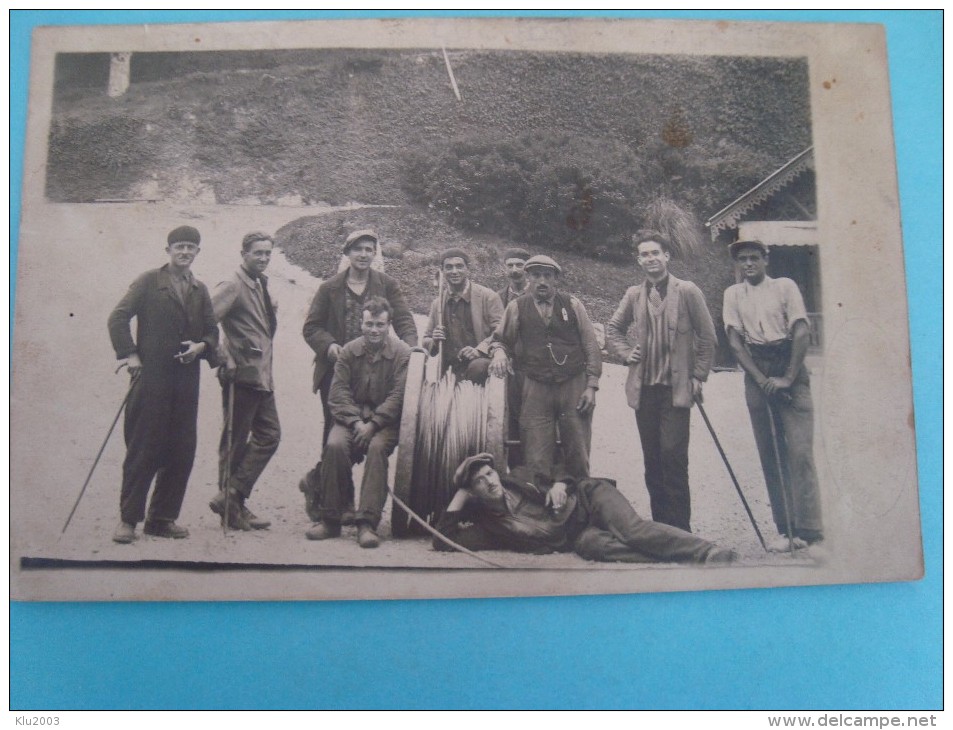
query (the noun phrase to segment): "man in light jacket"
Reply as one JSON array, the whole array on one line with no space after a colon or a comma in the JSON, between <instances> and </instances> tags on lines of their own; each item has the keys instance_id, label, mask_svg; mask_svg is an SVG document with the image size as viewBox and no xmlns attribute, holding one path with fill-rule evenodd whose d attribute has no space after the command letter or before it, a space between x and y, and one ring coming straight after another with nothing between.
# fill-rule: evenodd
<instances>
[{"instance_id":1,"label":"man in light jacket","mask_svg":"<svg viewBox=\"0 0 953 730\"><path fill-rule=\"evenodd\" d=\"M653 520L690 531L690 496L688 476L688 457L690 410L694 401L702 398L702 385L707 379L712 363L716 339L713 322L701 291L694 283L676 278L667 272L672 248L666 237L655 231L641 231L632 238L638 252L638 263L647 276L644 282L628 289L606 328L608 348L630 366L625 388L628 403L634 409L643 452L646 486L649 492Z\"/></svg>"},{"instance_id":2,"label":"man in light jacket","mask_svg":"<svg viewBox=\"0 0 953 730\"><path fill-rule=\"evenodd\" d=\"M453 248L444 251L441 257L441 269L447 285L441 298L435 298L431 306L429 319L423 340L423 347L433 355L437 355L439 342L443 342L443 359L440 370L442 374L449 366L458 378L481 384L485 382L490 361L489 356L490 337L503 318L503 305L497 293L488 288L469 281L469 256L461 249Z\"/></svg>"},{"instance_id":3,"label":"man in light jacket","mask_svg":"<svg viewBox=\"0 0 953 730\"><path fill-rule=\"evenodd\" d=\"M274 393L273 362L273 340L277 325L277 303L268 290L268 278L264 273L270 263L274 242L267 233L253 232L243 238L241 252L242 264L231 278L218 284L212 294L213 309L224 334L221 342L224 365L218 373L223 387L223 406L225 422L219 448L219 492L208 505L234 530L267 529L271 522L254 515L245 504L256 482L278 447L281 433Z\"/></svg>"}]
</instances>

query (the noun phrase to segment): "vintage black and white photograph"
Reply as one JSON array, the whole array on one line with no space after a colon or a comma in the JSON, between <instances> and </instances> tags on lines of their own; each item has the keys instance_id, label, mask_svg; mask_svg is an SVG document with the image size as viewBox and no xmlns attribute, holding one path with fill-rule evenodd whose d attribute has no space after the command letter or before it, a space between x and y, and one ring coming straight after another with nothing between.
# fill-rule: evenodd
<instances>
[{"instance_id":1,"label":"vintage black and white photograph","mask_svg":"<svg viewBox=\"0 0 953 730\"><path fill-rule=\"evenodd\" d=\"M421 19L39 29L34 36L13 352L11 488L13 596L24 599L308 599L609 593L917 579L922 573L906 309L885 51L878 27L661 21Z\"/></svg>"}]
</instances>

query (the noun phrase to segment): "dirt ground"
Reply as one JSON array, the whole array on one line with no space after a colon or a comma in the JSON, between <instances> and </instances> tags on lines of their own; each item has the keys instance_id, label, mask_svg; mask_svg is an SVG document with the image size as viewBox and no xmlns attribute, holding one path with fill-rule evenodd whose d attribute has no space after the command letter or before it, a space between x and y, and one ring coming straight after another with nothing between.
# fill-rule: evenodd
<instances>
[{"instance_id":1,"label":"dirt ground","mask_svg":"<svg viewBox=\"0 0 953 730\"><path fill-rule=\"evenodd\" d=\"M348 529L342 539L311 543L303 536L309 525L297 480L318 460L322 418L318 397L311 392L311 352L301 336L302 323L319 280L288 262L280 252L272 259L270 290L278 305L279 330L275 341L277 398L283 434L281 446L256 487L248 506L274 522L269 530L226 534L206 504L216 491L216 449L221 426L220 389L212 371L203 365L197 457L179 522L191 530L190 539L175 541L142 536L133 545L117 545L110 540L118 519L118 496L124 448L120 420L66 533L60 532L126 390L126 374L113 374L116 363L106 331L107 316L137 273L165 263L165 236L172 227L188 223L202 231L202 250L192 270L211 287L238 266L241 236L256 228L272 231L294 219L329 209L264 206L184 206L161 204L40 205L43 244L26 235L19 255L12 396L11 561L16 572L21 557L95 561L169 561L307 566L446 567L472 568L481 565L469 556L435 552L426 539L392 540L386 513L378 550L360 550ZM695 412L691 424L690 461L694 532L739 552L742 566L809 566L819 556L766 554L762 549L701 417ZM640 515L651 514L642 479L642 458L633 414L623 398L624 367L606 364L597 400L592 453L592 474L612 477ZM775 535L744 401L741 373L714 373L705 389L707 411L766 539ZM485 556L512 567L595 569L614 567L587 562L572 554L532 556L496 552ZM628 570L678 570L677 566L633 565Z\"/></svg>"}]
</instances>

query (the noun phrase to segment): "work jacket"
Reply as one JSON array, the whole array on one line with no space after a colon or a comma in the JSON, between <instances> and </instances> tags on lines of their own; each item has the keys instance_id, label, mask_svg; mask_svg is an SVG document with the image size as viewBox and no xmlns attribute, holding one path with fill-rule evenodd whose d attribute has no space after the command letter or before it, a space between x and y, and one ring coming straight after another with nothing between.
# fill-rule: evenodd
<instances>
[{"instance_id":1,"label":"work jacket","mask_svg":"<svg viewBox=\"0 0 953 730\"><path fill-rule=\"evenodd\" d=\"M673 406L690 408L692 404L691 379L706 381L712 365L716 340L714 325L701 291L695 284L669 275L664 305L667 324ZM641 346L643 361L629 365L625 388L628 404L638 410L642 386L644 357L647 351L649 285L647 281L628 289L606 327L607 348L622 359L627 359L636 344Z\"/></svg>"},{"instance_id":2,"label":"work jacket","mask_svg":"<svg viewBox=\"0 0 953 730\"><path fill-rule=\"evenodd\" d=\"M327 353L331 344L344 345L345 330L346 282L349 270L348 268L325 281L320 285L311 305L303 327L303 337L315 353L313 389L316 393L320 383L331 366ZM397 281L387 274L370 269L365 297L378 296L385 298L391 305L393 312L391 322L397 337L411 347L417 346L417 331L413 316L406 303Z\"/></svg>"}]
</instances>

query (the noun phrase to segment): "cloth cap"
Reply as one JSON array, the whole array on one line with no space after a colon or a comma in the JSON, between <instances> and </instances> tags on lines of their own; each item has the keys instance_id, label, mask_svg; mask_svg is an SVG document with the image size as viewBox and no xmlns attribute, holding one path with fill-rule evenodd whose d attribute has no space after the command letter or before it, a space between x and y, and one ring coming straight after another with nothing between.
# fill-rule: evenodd
<instances>
[{"instance_id":1,"label":"cloth cap","mask_svg":"<svg viewBox=\"0 0 953 730\"><path fill-rule=\"evenodd\" d=\"M347 236L343 250L345 254L350 250L351 246L359 240L365 238L373 239L375 250L378 244L378 237L376 233L373 229L362 229L353 232Z\"/></svg>"},{"instance_id":2,"label":"cloth cap","mask_svg":"<svg viewBox=\"0 0 953 730\"><path fill-rule=\"evenodd\" d=\"M525 261L530 258L529 252L522 248L509 248L504 252L503 257L504 262L510 259L516 258Z\"/></svg>"},{"instance_id":3,"label":"cloth cap","mask_svg":"<svg viewBox=\"0 0 953 730\"><path fill-rule=\"evenodd\" d=\"M473 473L484 465L489 465L492 469L494 466L494 458L491 453L483 452L465 459L458 467L455 472L453 479L453 484L456 489L465 489L469 488Z\"/></svg>"},{"instance_id":4,"label":"cloth cap","mask_svg":"<svg viewBox=\"0 0 953 730\"><path fill-rule=\"evenodd\" d=\"M199 246L200 242L200 234L198 230L191 226L185 225L176 228L169 233L167 237L167 244L170 245L180 242L189 242Z\"/></svg>"},{"instance_id":5,"label":"cloth cap","mask_svg":"<svg viewBox=\"0 0 953 730\"><path fill-rule=\"evenodd\" d=\"M555 260L550 257L543 255L534 255L526 261L525 267L526 271L533 267L546 267L554 269L557 274L561 274L561 268Z\"/></svg>"},{"instance_id":6,"label":"cloth cap","mask_svg":"<svg viewBox=\"0 0 953 730\"><path fill-rule=\"evenodd\" d=\"M450 248L443 251L440 256L441 266L448 258L462 258L468 267L469 266L470 260L469 255L463 250L459 248Z\"/></svg>"},{"instance_id":7,"label":"cloth cap","mask_svg":"<svg viewBox=\"0 0 953 730\"><path fill-rule=\"evenodd\" d=\"M729 244L729 253L734 258L740 249L746 247L753 247L759 249L766 257L768 254L768 248L762 241L755 239L750 240L742 240L733 242Z\"/></svg>"}]
</instances>

